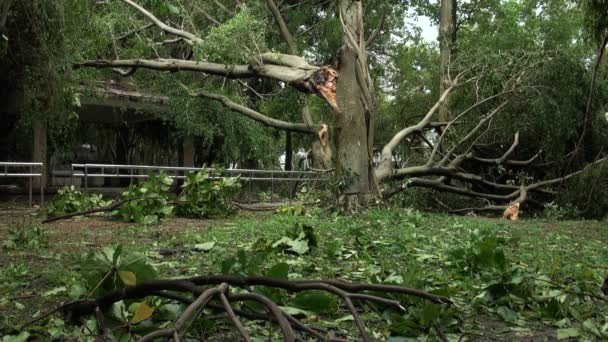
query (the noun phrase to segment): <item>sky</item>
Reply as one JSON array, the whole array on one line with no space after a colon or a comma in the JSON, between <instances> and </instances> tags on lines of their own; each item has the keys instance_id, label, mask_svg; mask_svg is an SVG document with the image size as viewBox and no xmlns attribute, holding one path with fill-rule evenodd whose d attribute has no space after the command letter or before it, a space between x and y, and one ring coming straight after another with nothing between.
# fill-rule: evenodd
<instances>
[{"instance_id":1,"label":"sky","mask_svg":"<svg viewBox=\"0 0 608 342\"><path fill-rule=\"evenodd\" d=\"M436 41L437 39L438 34L438 30L437 26L431 24L431 23L429 18L425 16L418 16L416 21L413 23L418 26L422 29L422 36L426 42Z\"/></svg>"}]
</instances>

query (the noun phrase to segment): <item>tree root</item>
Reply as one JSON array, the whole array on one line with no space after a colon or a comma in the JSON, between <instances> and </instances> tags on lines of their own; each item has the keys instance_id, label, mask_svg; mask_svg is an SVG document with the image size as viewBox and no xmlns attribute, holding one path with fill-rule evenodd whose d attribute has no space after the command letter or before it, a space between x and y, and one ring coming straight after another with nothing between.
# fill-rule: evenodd
<instances>
[{"instance_id":1,"label":"tree root","mask_svg":"<svg viewBox=\"0 0 608 342\"><path fill-rule=\"evenodd\" d=\"M399 301L378 296L377 293L394 294L404 294L427 300L437 304L452 305L451 301L447 298L414 289L391 285L377 284L353 283L335 279L319 280L286 280L257 276L242 277L236 276L213 275L171 280L154 280L142 282L135 286L118 289L94 299L84 299L65 303L51 312L62 311L66 322L73 324L82 324L85 318L94 315L97 319L97 332L102 339L106 330L103 320L103 312L109 309L116 302L128 299L142 299L149 296L161 297L189 305L175 322L172 328L159 329L142 337L139 341L154 341L159 338L178 340L185 335L191 322L198 317L203 315L202 311L205 307L224 312L226 316L219 317L227 318L244 341L252 340L240 319L261 320L277 324L284 340L289 342L316 339L322 341L344 341L319 328L308 326L283 310L274 302L264 295L250 291L251 286L266 286L287 291L293 293L311 290L318 290L330 293L340 298L347 309L353 317L358 333L363 341L374 340L368 333L362 318L354 303L364 302L401 311L406 311ZM265 307L265 313L233 308L233 303L256 302ZM245 290L248 292L230 293L230 286ZM27 324L23 328L35 323L38 319ZM442 331L440 327L436 327L438 333Z\"/></svg>"}]
</instances>

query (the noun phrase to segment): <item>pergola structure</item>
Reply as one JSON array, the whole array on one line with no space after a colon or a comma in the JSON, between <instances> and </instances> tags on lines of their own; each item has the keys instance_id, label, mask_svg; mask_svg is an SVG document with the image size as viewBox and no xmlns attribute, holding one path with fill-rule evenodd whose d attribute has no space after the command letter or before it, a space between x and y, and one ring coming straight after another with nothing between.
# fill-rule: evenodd
<instances>
[{"instance_id":1,"label":"pergola structure","mask_svg":"<svg viewBox=\"0 0 608 342\"><path fill-rule=\"evenodd\" d=\"M157 114L162 111L168 101L167 97L139 92L132 84L111 80L107 81L96 81L91 84L80 84L80 90L85 94L81 99L81 106L76 110L81 123L87 123L109 125L124 126L124 124L132 124L160 120ZM45 120L34 120L32 127L32 149L29 161L47 164L47 129ZM14 122L20 111L20 106L17 102L18 94L7 94L0 100L3 105L0 109L0 120L6 122ZM194 166L195 151L193 138L184 138L181 146L175 146L179 151L179 166ZM39 189L41 180L46 187L46 177L35 179L34 189ZM10 157L0 155L0 161ZM52 170L46 169L47 175Z\"/></svg>"}]
</instances>

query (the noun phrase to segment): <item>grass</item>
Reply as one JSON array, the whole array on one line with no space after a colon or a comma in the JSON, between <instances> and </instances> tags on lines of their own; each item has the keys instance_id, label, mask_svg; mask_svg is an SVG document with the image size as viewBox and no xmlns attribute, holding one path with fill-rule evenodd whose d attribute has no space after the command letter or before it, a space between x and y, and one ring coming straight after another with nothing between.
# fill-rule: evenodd
<instances>
[{"instance_id":1,"label":"grass","mask_svg":"<svg viewBox=\"0 0 608 342\"><path fill-rule=\"evenodd\" d=\"M586 221L523 220L512 222L491 219L429 214L403 209L375 209L353 216L348 216L322 211L302 215L282 214L243 214L227 220L205 220L171 219L158 226L143 227L97 218L79 219L42 226L48 236L49 246L38 250L2 250L0 256L0 334L14 332L12 328L68 298L80 278L79 261L83 253L121 244L127 250L146 254L163 277L224 273L241 274L271 274L273 266L283 262L289 266L289 279L310 278L339 278L352 281L383 282L422 289L449 296L456 303L449 311L414 299L401 298L408 306L408 314L398 316L389 311L369 312L365 317L372 334L378 338L401 342L411 338L436 340L434 325L439 322L450 340L526 340L531 341L563 339L592 340L608 338L608 307L599 290L604 277L608 275L608 226L606 222ZM274 242L289 234L289 230L301 226L312 226L319 245L303 255L271 247ZM353 328L345 312L340 310L316 313L316 323L352 338ZM7 239L11 219L0 225L0 241ZM284 294L278 300L285 306L299 306L294 298ZM249 325L260 337L269 334L266 325ZM215 241L211 251L196 251L195 245ZM60 325L58 317L42 328L50 331ZM210 329L216 336L225 336L225 325Z\"/></svg>"}]
</instances>

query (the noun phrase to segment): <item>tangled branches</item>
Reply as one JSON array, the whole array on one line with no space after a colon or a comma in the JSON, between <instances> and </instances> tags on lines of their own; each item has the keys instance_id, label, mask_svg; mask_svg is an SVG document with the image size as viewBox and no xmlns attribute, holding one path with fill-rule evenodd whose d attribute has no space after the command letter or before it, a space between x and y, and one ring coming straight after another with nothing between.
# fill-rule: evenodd
<instances>
[{"instance_id":1,"label":"tangled branches","mask_svg":"<svg viewBox=\"0 0 608 342\"><path fill-rule=\"evenodd\" d=\"M106 331L102 313L118 301L153 296L169 299L188 305L172 327L154 331L142 337L139 341L153 341L159 338L172 339L177 342L186 332L191 322L202 315L202 309L207 308L224 312L244 341L252 340L240 319L245 319L269 321L277 325L285 341L294 341L312 338L324 341L344 341L321 329L306 325L298 319L281 309L274 301L263 295L252 291L251 286L267 286L272 288L285 290L291 293L313 290L324 291L340 298L354 320L358 333L363 341L372 341L355 303L371 303L400 311L406 310L399 301L379 296L378 293L393 294L402 294L421 298L437 304L450 305L451 301L447 298L414 289L391 285L356 283L351 283L340 280L284 280L258 276L243 277L235 276L213 275L171 280L156 280L141 282L135 286L118 289L95 299L86 299L65 303L54 311L62 311L67 322L79 325L86 316L96 315L99 336L103 337ZM265 308L265 312L234 308L233 303L256 302ZM230 287L239 289L231 293Z\"/></svg>"}]
</instances>

